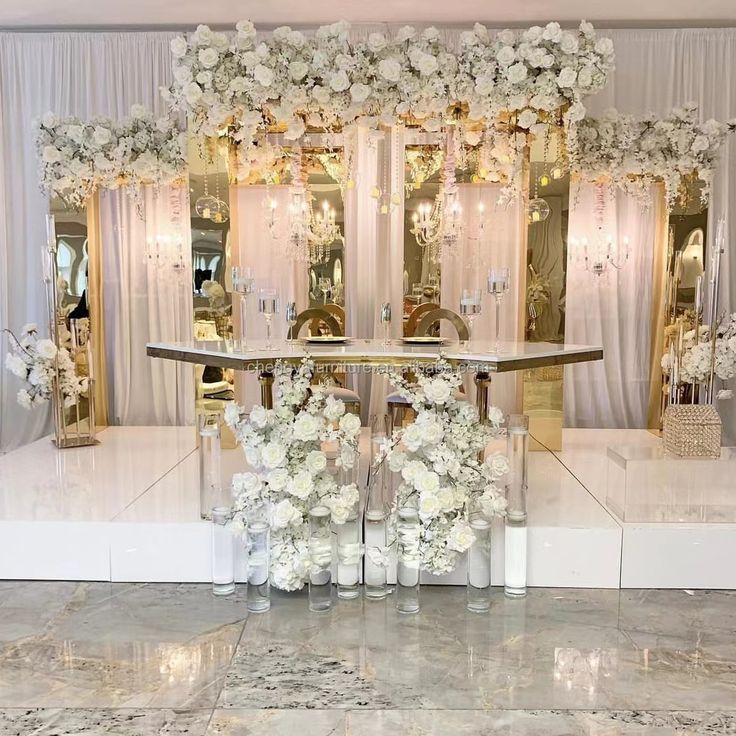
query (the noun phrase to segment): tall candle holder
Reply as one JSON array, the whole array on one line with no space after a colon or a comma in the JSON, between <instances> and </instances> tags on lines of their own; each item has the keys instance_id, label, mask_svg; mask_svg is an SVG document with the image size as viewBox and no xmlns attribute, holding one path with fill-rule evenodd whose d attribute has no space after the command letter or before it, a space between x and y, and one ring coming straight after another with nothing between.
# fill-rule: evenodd
<instances>
[{"instance_id":1,"label":"tall candle holder","mask_svg":"<svg viewBox=\"0 0 736 736\"><path fill-rule=\"evenodd\" d=\"M337 565L337 588L338 598L345 599L354 599L360 596L359 582L361 553L360 536L361 523L360 514L360 504L359 497L344 523L336 525L338 567ZM359 453L355 452L348 458L342 456L342 464L337 470L337 483L340 488L349 487L354 487L357 496L357 485L359 466Z\"/></svg>"},{"instance_id":2,"label":"tall candle holder","mask_svg":"<svg viewBox=\"0 0 736 736\"><path fill-rule=\"evenodd\" d=\"M309 552L311 567L309 579L309 609L314 612L321 612L329 610L332 605L332 579L331 575L332 555L332 547L330 517L330 510L325 506L320 505L312 508L309 512L310 533L309 544Z\"/></svg>"},{"instance_id":3,"label":"tall candle holder","mask_svg":"<svg viewBox=\"0 0 736 736\"><path fill-rule=\"evenodd\" d=\"M510 271L508 267L489 269L487 280L487 287L488 293L495 299L495 343L493 349L495 353L501 352L500 337L500 319L501 301L510 288Z\"/></svg>"},{"instance_id":4,"label":"tall candle holder","mask_svg":"<svg viewBox=\"0 0 736 736\"><path fill-rule=\"evenodd\" d=\"M419 594L420 590L420 556L419 552L420 526L417 508L405 506L398 510L398 519L396 527L398 564L397 569L396 608L399 613L411 614L419 612L420 608Z\"/></svg>"},{"instance_id":5,"label":"tall candle holder","mask_svg":"<svg viewBox=\"0 0 736 736\"><path fill-rule=\"evenodd\" d=\"M210 519L212 507L224 506L221 476L221 439L220 414L213 412L203 412L198 415L199 449L200 508L200 516L204 519Z\"/></svg>"},{"instance_id":6,"label":"tall candle holder","mask_svg":"<svg viewBox=\"0 0 736 736\"><path fill-rule=\"evenodd\" d=\"M231 512L228 507L216 507L211 510L212 526L212 593L219 596L232 594L235 589L234 562L234 548L232 531L230 526Z\"/></svg>"},{"instance_id":7,"label":"tall candle holder","mask_svg":"<svg viewBox=\"0 0 736 736\"><path fill-rule=\"evenodd\" d=\"M505 530L505 595L509 597L524 597L527 591L527 486L528 460L529 417L524 415L511 415L508 420L507 441L507 452L509 463L509 470L507 484L507 504Z\"/></svg>"},{"instance_id":8,"label":"tall candle holder","mask_svg":"<svg viewBox=\"0 0 736 736\"><path fill-rule=\"evenodd\" d=\"M268 521L259 515L255 516L247 521L246 532L248 557L247 588L247 610L251 613L264 613L270 609L270 527Z\"/></svg>"},{"instance_id":9,"label":"tall candle holder","mask_svg":"<svg viewBox=\"0 0 736 736\"><path fill-rule=\"evenodd\" d=\"M475 541L468 550L467 557L467 607L469 611L476 613L483 613L490 610L491 562L491 523L481 515L470 519L470 525L475 537Z\"/></svg>"},{"instance_id":10,"label":"tall candle holder","mask_svg":"<svg viewBox=\"0 0 736 736\"><path fill-rule=\"evenodd\" d=\"M249 267L244 267L236 266L232 268L232 278L233 290L238 300L239 312L239 332L240 350L245 352L253 350L247 346L246 336L247 322L247 303L249 295L252 294L255 288L255 280L253 269Z\"/></svg>"}]
</instances>

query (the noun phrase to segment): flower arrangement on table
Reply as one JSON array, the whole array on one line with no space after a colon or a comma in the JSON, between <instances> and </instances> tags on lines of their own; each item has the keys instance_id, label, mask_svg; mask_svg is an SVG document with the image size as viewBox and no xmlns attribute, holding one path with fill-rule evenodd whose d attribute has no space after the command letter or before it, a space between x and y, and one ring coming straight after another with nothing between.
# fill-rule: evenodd
<instances>
[{"instance_id":1,"label":"flower arrangement on table","mask_svg":"<svg viewBox=\"0 0 736 736\"><path fill-rule=\"evenodd\" d=\"M202 294L207 298L215 324L216 330L219 336L226 337L227 330L229 326L228 315L228 311L225 305L226 294L224 288L218 281L210 280L206 280L202 282L201 289Z\"/></svg>"},{"instance_id":2,"label":"flower arrangement on table","mask_svg":"<svg viewBox=\"0 0 736 736\"><path fill-rule=\"evenodd\" d=\"M467 402L455 399L455 393L462 382L462 376L441 358L426 374L419 373L414 384L395 371L389 372L389 380L410 403L416 414L415 422L396 431L378 456L377 463L387 462L390 470L401 475L393 511L406 506L416 506L420 522L418 557L422 568L434 574L444 574L454 569L461 555L473 544L475 537L469 523L471 514L480 514L489 519L504 515L506 504L503 490L496 484L509 470L507 458L501 453L493 453L481 462L479 456L491 438L499 434L503 413L495 407L489 411L489 425L481 424L476 408Z\"/></svg>"},{"instance_id":3,"label":"flower arrangement on table","mask_svg":"<svg viewBox=\"0 0 736 736\"><path fill-rule=\"evenodd\" d=\"M156 119L140 105L133 105L129 118L118 122L104 117L83 121L76 117L59 118L51 112L47 113L37 122L36 146L41 166L40 185L43 191L50 195L57 196L68 206L74 209L81 208L98 187L114 189L124 186L136 202L140 203L140 187L149 182L157 188L178 181L186 175L186 132L180 131L176 119L168 117Z\"/></svg>"},{"instance_id":4,"label":"flower arrangement on table","mask_svg":"<svg viewBox=\"0 0 736 736\"><path fill-rule=\"evenodd\" d=\"M577 30L564 30L555 22L521 31L505 30L495 34L480 23L461 34L459 50L450 51L436 27L420 31L405 25L391 37L377 31L360 40L350 39L350 26L344 21L320 27L310 37L287 26L276 28L270 36L260 41L251 21L239 21L232 37L201 24L192 35L173 39L174 83L164 94L173 108L187 113L193 133L215 137L224 127L250 171L254 157L249 151L263 147L265 133L275 128L284 131L285 140L297 141L308 129L339 130L358 122L372 128L404 122L418 123L427 131L438 131L457 114L491 130L499 120L525 133L544 120L563 121L570 130L584 117L583 98L603 88L613 67L614 49L609 38L597 38L593 27L584 21ZM514 143L515 154L523 145Z\"/></svg>"},{"instance_id":5,"label":"flower arrangement on table","mask_svg":"<svg viewBox=\"0 0 736 736\"><path fill-rule=\"evenodd\" d=\"M18 391L17 398L19 404L28 410L51 400L58 369L59 388L66 408L74 405L80 395L84 394L88 387L88 378L77 376L75 365L68 350L64 347L58 348L52 340L45 338L39 339L36 324L27 324L22 329L20 339L8 330L11 351L6 355L6 368L24 382L25 386Z\"/></svg>"},{"instance_id":6,"label":"flower arrangement on table","mask_svg":"<svg viewBox=\"0 0 736 736\"><path fill-rule=\"evenodd\" d=\"M694 176L703 182L701 196L703 203L707 204L712 180L722 146L728 133L736 130L736 119L725 123L711 119L700 123L697 105L690 104L673 110L667 117L659 118L652 115L640 118L610 110L598 119L586 118L579 123L576 140L570 149L571 169L582 179L588 181L604 181L648 203L650 186L656 181L664 181L667 205L670 210L683 192L687 179Z\"/></svg>"},{"instance_id":7,"label":"flower arrangement on table","mask_svg":"<svg viewBox=\"0 0 736 736\"><path fill-rule=\"evenodd\" d=\"M359 417L345 412L345 403L324 392L322 387L310 384L315 368L312 360L307 356L296 370L278 361L275 370L275 398L273 410L255 405L247 415L242 408L232 404L225 410L225 419L243 448L250 471L233 476L233 525L244 529L249 519L266 517L270 523L271 537L270 578L275 587L288 591L300 589L308 581L310 569L308 511L319 504L330 509L333 524L344 524L359 502L359 491L354 483L339 486L329 467L322 443L329 442L336 447L335 466L350 466L355 460L361 426Z\"/></svg>"}]
</instances>

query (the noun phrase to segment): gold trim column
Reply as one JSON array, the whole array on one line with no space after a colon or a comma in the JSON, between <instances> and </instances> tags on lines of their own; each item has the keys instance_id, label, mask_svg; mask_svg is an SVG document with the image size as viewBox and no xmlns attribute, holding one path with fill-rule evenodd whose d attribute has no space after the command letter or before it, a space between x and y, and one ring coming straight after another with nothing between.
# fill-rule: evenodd
<instances>
[{"instance_id":1,"label":"gold trim column","mask_svg":"<svg viewBox=\"0 0 736 736\"><path fill-rule=\"evenodd\" d=\"M94 374L94 397L97 427L108 426L108 401L103 300L103 268L102 259L103 255L100 215L99 190L86 203L88 239L88 267L87 296L93 352Z\"/></svg>"},{"instance_id":2,"label":"gold trim column","mask_svg":"<svg viewBox=\"0 0 736 736\"><path fill-rule=\"evenodd\" d=\"M669 218L665 200L664 187L663 183L656 183L655 217L656 221L652 263L652 292L650 354L650 382L647 427L652 430L660 431L663 381L661 360L664 349L665 314L664 309L667 268L667 253L669 225Z\"/></svg>"}]
</instances>

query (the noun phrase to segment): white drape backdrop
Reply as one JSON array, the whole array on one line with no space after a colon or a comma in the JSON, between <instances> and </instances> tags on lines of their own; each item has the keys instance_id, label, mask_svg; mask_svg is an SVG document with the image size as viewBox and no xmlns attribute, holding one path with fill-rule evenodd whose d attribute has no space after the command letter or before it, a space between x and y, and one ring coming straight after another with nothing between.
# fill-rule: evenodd
<instances>
[{"instance_id":1,"label":"white drape backdrop","mask_svg":"<svg viewBox=\"0 0 736 736\"><path fill-rule=\"evenodd\" d=\"M565 367L564 400L568 426L587 427L646 427L649 391L653 258L656 223L660 213L660 199L652 191L653 207L644 212L639 202L621 193L605 207L605 228L619 243L626 235L631 240L629 260L620 271L610 267L607 273L597 276L586 270L579 249L569 244L566 307L566 342L576 344L601 344L604 348L604 361ZM581 185L575 203L570 206L569 238L594 240L596 235L595 208L595 186Z\"/></svg>"},{"instance_id":2,"label":"white drape backdrop","mask_svg":"<svg viewBox=\"0 0 736 736\"><path fill-rule=\"evenodd\" d=\"M42 284L40 250L45 241L45 213L49 210L46 198L38 189L38 165L33 142L32 120L50 110L62 115L125 117L133 103L141 103L159 113L163 112L158 88L171 82L170 40L176 33L135 33L0 33L0 219L0 326L18 330L24 323L33 321L43 325L45 306ZM0 373L0 451L8 450L37 438L50 430L49 412L41 408L28 412L16 404L17 380L3 369ZM108 356L108 364L114 363L115 356Z\"/></svg>"},{"instance_id":3,"label":"white drape backdrop","mask_svg":"<svg viewBox=\"0 0 736 736\"><path fill-rule=\"evenodd\" d=\"M498 184L462 185L458 186L464 222L464 230L461 244L456 255L443 255L441 266L441 306L459 313L461 293L464 288L480 288L483 301L483 313L475 321L470 339L487 350L495 341L495 302L487 293L486 277L490 268L509 267L511 275L511 284L518 283L518 279L526 267L526 252L520 245L524 240L525 218L521 217L518 201L506 206L497 205L500 188ZM523 339L518 318L522 294L512 288L501 303L500 340L508 342ZM517 408L516 376L512 373L492 375L490 402L508 413L513 413ZM475 402L475 387L471 373L464 380L465 390L471 401ZM479 206L484 205L483 228L479 227L481 219ZM454 327L442 332L455 337Z\"/></svg>"},{"instance_id":4,"label":"white drape backdrop","mask_svg":"<svg viewBox=\"0 0 736 736\"><path fill-rule=\"evenodd\" d=\"M109 417L112 425L182 425L194 422L194 373L191 364L149 358L146 354L146 342L192 340L193 318L189 200L187 187L162 187L158 195L148 185L144 190L142 220L133 200L120 190L100 192L100 218L103 237L102 264ZM149 237L153 241L166 238L181 239L185 273L176 274L165 258L177 254L163 246L164 262L160 264L145 258L145 247Z\"/></svg>"},{"instance_id":5,"label":"white drape backdrop","mask_svg":"<svg viewBox=\"0 0 736 736\"><path fill-rule=\"evenodd\" d=\"M674 107L690 101L698 103L703 119L713 117L723 121L736 116L736 83L733 76L736 65L736 29L683 29L637 30L616 29L602 32L611 37L616 48L616 70L606 90L585 101L593 116L612 106L625 113L642 114L651 111L664 115ZM629 390L624 382L633 374L637 382L641 380L641 350L649 357L641 332L648 330L646 313L642 310L641 318L630 320L622 333L603 328L605 373L581 366L566 370L565 411L567 426L632 427L646 426L646 402L637 410L622 403L622 391ZM710 208L709 245L714 237L714 223L724 213L730 218L730 248L722 262L721 304L733 310L736 306L736 257L733 240L736 234L736 142L731 136L726 146L714 184ZM606 311L604 319L609 324L617 316L608 309L623 308L630 314L637 306L629 301L643 293L629 281L635 276L631 272L619 279L613 293L598 297L594 284L580 297ZM719 406L724 425L724 439L731 443L736 437L736 407L733 402L722 402ZM573 308L569 301L572 289L568 289L567 327L578 331ZM623 374L618 365L623 355L636 361ZM637 388L633 400L645 394Z\"/></svg>"}]
</instances>

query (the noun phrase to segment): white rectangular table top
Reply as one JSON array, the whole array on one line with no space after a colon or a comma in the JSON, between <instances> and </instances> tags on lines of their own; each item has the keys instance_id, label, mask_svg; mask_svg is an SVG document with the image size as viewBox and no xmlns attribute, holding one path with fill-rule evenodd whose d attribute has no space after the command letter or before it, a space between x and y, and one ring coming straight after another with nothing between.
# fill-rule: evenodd
<instances>
[{"instance_id":1,"label":"white rectangular table top","mask_svg":"<svg viewBox=\"0 0 736 736\"><path fill-rule=\"evenodd\" d=\"M473 370L488 372L504 372L553 365L600 360L603 356L602 346L562 344L542 342L517 342L501 343L501 352L495 353L485 341L462 343L448 341L440 345L408 345L396 339L386 346L381 339L363 339L351 338L344 344L309 344L302 340L292 343L274 343L273 349L267 350L263 340L248 341L247 350L243 350L235 340L167 342L152 342L147 344L147 354L152 357L245 370L269 371L277 359L296 363L308 355L317 363L343 365L411 365L415 363L427 363L442 357L454 365L461 365Z\"/></svg>"}]
</instances>

